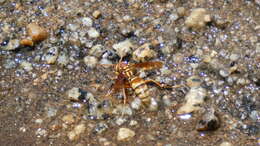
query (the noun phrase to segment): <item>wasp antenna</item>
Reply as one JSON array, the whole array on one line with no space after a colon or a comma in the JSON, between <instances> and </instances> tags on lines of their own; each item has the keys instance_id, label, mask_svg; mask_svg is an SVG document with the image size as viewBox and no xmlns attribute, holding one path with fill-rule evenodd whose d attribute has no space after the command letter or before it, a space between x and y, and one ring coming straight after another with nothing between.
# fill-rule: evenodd
<instances>
[{"instance_id":1,"label":"wasp antenna","mask_svg":"<svg viewBox=\"0 0 260 146\"><path fill-rule=\"evenodd\" d=\"M116 65L114 64L96 64L99 66L107 67L114 66Z\"/></svg>"}]
</instances>

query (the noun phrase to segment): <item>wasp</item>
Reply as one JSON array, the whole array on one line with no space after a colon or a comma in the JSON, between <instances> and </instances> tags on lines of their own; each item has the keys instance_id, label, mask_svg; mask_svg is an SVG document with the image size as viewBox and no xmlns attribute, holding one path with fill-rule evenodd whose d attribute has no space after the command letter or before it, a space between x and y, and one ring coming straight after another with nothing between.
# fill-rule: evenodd
<instances>
[{"instance_id":1,"label":"wasp","mask_svg":"<svg viewBox=\"0 0 260 146\"><path fill-rule=\"evenodd\" d=\"M151 100L148 89L148 83L153 83L158 86L162 88L172 88L176 86L170 86L166 84L163 84L151 79L147 80L144 79L139 77L138 70L149 70L158 69L162 68L163 64L163 63L158 61L150 62L145 62L141 63L131 64L127 62L122 62L120 58L119 63L115 64L113 64L117 78L115 79L115 83L113 84L111 89L106 96L110 96L122 90L124 99L124 104L126 104L127 100L127 89L129 88L133 89L134 92L137 97L139 97L144 105L147 106L150 104Z\"/></svg>"}]
</instances>

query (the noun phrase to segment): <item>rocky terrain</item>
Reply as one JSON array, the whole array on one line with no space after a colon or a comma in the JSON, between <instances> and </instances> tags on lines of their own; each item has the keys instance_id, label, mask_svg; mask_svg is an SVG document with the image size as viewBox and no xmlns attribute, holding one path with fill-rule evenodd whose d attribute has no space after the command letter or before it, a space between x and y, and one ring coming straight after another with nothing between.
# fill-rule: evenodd
<instances>
[{"instance_id":1,"label":"rocky terrain","mask_svg":"<svg viewBox=\"0 0 260 146\"><path fill-rule=\"evenodd\" d=\"M169 146L212 146L253 146L260 145L260 44L259 40L260 30L260 0L196 0L192 1L162 0L28 0L14 1L0 0L0 145L22 145L73 145L77 146L92 145L146 145ZM130 65L148 62L163 62L163 67L146 70L141 67L132 69L137 72L135 76L145 80L151 79L175 88L169 89L160 88L155 84L147 84L150 103L146 106L133 88L127 88L127 104L123 103L123 92L119 91L110 97L106 95L114 89L117 76L113 64L119 63L121 59Z\"/></svg>"}]
</instances>

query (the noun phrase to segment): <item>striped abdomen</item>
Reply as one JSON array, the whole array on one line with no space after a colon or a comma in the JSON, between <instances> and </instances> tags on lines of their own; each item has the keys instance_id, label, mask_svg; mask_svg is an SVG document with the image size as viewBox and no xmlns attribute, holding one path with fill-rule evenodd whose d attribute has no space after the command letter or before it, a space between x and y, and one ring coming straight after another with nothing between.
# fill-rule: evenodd
<instances>
[{"instance_id":1,"label":"striped abdomen","mask_svg":"<svg viewBox=\"0 0 260 146\"><path fill-rule=\"evenodd\" d=\"M148 105L150 104L150 100L149 96L148 87L145 82L145 80L139 77L134 77L130 79L129 80L130 84L134 91L137 97L138 96L140 98L143 104Z\"/></svg>"}]
</instances>

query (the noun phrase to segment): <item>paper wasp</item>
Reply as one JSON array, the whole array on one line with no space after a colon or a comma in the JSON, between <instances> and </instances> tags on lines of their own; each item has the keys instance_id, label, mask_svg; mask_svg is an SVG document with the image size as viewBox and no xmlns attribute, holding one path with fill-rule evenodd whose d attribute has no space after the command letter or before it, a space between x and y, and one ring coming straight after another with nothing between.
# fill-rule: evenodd
<instances>
[{"instance_id":1,"label":"paper wasp","mask_svg":"<svg viewBox=\"0 0 260 146\"><path fill-rule=\"evenodd\" d=\"M140 98L142 102L145 106L149 105L151 100L151 96L149 94L147 83L153 83L162 88L172 88L177 86L171 86L164 84L162 84L154 80L148 79L150 80L146 80L144 79L139 77L139 73L138 70L150 70L162 68L163 64L162 62L157 61L151 62L147 62L132 64L126 62L122 62L120 58L120 62L116 64L112 64L115 70L117 77L114 84L113 84L111 89L106 96L110 96L122 90L124 99L124 104L126 104L127 100L127 90L128 88L132 88L136 96Z\"/></svg>"}]
</instances>

